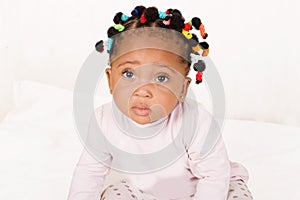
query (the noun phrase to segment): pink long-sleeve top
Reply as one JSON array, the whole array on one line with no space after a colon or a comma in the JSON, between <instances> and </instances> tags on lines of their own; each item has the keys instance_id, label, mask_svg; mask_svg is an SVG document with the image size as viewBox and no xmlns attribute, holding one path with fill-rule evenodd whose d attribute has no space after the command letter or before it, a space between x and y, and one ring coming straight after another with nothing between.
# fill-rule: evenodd
<instances>
[{"instance_id":1,"label":"pink long-sleeve top","mask_svg":"<svg viewBox=\"0 0 300 200\"><path fill-rule=\"evenodd\" d=\"M106 175L112 170L116 170L135 186L161 200L199 199L204 200L223 200L227 199L230 180L241 179L248 182L248 172L241 164L230 162L225 145L216 122L209 112L205 110L204 106L187 98L183 103L179 103L170 115L153 123L142 125L136 123L121 113L112 101L99 107L95 111L95 118L96 128L94 127L85 143L85 147L75 169L69 193L68 200L99 200L102 192Z\"/></svg>"}]
</instances>

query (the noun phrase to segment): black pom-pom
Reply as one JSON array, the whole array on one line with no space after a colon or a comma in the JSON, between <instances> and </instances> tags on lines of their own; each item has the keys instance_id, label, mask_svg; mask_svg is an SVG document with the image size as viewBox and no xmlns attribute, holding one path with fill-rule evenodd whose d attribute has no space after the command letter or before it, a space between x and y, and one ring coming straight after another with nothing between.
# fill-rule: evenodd
<instances>
[{"instance_id":1,"label":"black pom-pom","mask_svg":"<svg viewBox=\"0 0 300 200\"><path fill-rule=\"evenodd\" d=\"M198 31L199 29L201 24L202 24L200 19L198 17L194 17L193 19L192 17L192 24Z\"/></svg>"},{"instance_id":2,"label":"black pom-pom","mask_svg":"<svg viewBox=\"0 0 300 200\"><path fill-rule=\"evenodd\" d=\"M144 12L144 15L147 20L147 22L154 22L159 18L158 9L155 7L151 7L147 8Z\"/></svg>"},{"instance_id":3,"label":"black pom-pom","mask_svg":"<svg viewBox=\"0 0 300 200\"><path fill-rule=\"evenodd\" d=\"M199 44L202 49L208 49L209 48L209 44L206 42L200 42Z\"/></svg>"},{"instance_id":4,"label":"black pom-pom","mask_svg":"<svg viewBox=\"0 0 300 200\"><path fill-rule=\"evenodd\" d=\"M181 16L183 15L181 13L178 9L174 9L172 14L175 14L176 13L180 15Z\"/></svg>"},{"instance_id":5,"label":"black pom-pom","mask_svg":"<svg viewBox=\"0 0 300 200\"><path fill-rule=\"evenodd\" d=\"M193 65L193 69L196 71L202 72L206 69L206 65L204 61L202 60L198 60L198 62Z\"/></svg>"},{"instance_id":6,"label":"black pom-pom","mask_svg":"<svg viewBox=\"0 0 300 200\"><path fill-rule=\"evenodd\" d=\"M98 41L95 45L96 52L97 51L101 53L104 51L104 47L103 40Z\"/></svg>"},{"instance_id":7,"label":"black pom-pom","mask_svg":"<svg viewBox=\"0 0 300 200\"><path fill-rule=\"evenodd\" d=\"M202 81L203 80L196 80L196 84L200 84Z\"/></svg>"},{"instance_id":8,"label":"black pom-pom","mask_svg":"<svg viewBox=\"0 0 300 200\"><path fill-rule=\"evenodd\" d=\"M177 9L173 9L169 8L171 9L167 9L166 13L169 14L177 14L181 16L182 16L181 12Z\"/></svg>"},{"instance_id":9,"label":"black pom-pom","mask_svg":"<svg viewBox=\"0 0 300 200\"><path fill-rule=\"evenodd\" d=\"M198 44L199 42L199 40L197 36L195 35L197 34L192 33L192 38L191 39L197 42ZM195 46L197 45L192 45Z\"/></svg>"},{"instance_id":10,"label":"black pom-pom","mask_svg":"<svg viewBox=\"0 0 300 200\"><path fill-rule=\"evenodd\" d=\"M121 18L123 14L122 12L117 12L119 13L115 13L117 14L115 15L113 20L115 24L123 24L123 20L122 22Z\"/></svg>"},{"instance_id":11,"label":"black pom-pom","mask_svg":"<svg viewBox=\"0 0 300 200\"><path fill-rule=\"evenodd\" d=\"M109 28L107 32L108 37L111 37L119 33L118 29L117 31L113 26Z\"/></svg>"},{"instance_id":12,"label":"black pom-pom","mask_svg":"<svg viewBox=\"0 0 300 200\"><path fill-rule=\"evenodd\" d=\"M184 20L181 15L180 15L176 13L174 14L172 14L172 15L169 27L172 29L173 29L179 32L182 32L182 30L185 26L184 24Z\"/></svg>"},{"instance_id":13,"label":"black pom-pom","mask_svg":"<svg viewBox=\"0 0 300 200\"><path fill-rule=\"evenodd\" d=\"M143 6L136 6L132 12L131 11L131 15L135 17L140 18L146 8Z\"/></svg>"},{"instance_id":14,"label":"black pom-pom","mask_svg":"<svg viewBox=\"0 0 300 200\"><path fill-rule=\"evenodd\" d=\"M171 9L167 9L166 12L168 14L172 14L173 10L174 9L169 8Z\"/></svg>"}]
</instances>

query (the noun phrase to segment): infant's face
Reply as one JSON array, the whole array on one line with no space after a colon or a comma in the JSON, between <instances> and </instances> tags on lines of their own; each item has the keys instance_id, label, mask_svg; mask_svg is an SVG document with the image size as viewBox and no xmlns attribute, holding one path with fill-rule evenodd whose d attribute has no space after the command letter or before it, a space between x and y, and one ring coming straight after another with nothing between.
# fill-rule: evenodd
<instances>
[{"instance_id":1,"label":"infant's face","mask_svg":"<svg viewBox=\"0 0 300 200\"><path fill-rule=\"evenodd\" d=\"M178 56L172 53L156 49L142 49L140 50L132 51L119 57L111 63L111 68L106 69L106 73L111 93L118 108L126 115L139 124L146 124L157 120L171 113L178 103L184 99L189 84L191 80L185 76L186 72L187 64L182 62Z\"/></svg>"}]
</instances>

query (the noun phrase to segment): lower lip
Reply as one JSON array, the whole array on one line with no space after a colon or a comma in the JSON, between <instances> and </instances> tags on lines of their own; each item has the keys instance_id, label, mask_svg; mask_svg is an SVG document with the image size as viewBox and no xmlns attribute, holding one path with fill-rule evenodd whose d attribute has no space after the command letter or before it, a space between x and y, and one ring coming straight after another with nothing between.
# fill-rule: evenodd
<instances>
[{"instance_id":1,"label":"lower lip","mask_svg":"<svg viewBox=\"0 0 300 200\"><path fill-rule=\"evenodd\" d=\"M151 109L147 108L133 107L132 109L133 111L136 115L145 116L149 115L150 111L150 110Z\"/></svg>"}]
</instances>

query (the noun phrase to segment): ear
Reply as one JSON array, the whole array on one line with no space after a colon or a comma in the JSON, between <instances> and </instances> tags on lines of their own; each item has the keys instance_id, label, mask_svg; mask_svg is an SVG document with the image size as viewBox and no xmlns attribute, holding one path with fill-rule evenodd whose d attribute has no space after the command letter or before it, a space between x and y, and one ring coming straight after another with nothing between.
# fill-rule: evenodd
<instances>
[{"instance_id":1,"label":"ear","mask_svg":"<svg viewBox=\"0 0 300 200\"><path fill-rule=\"evenodd\" d=\"M112 94L112 82L111 84L112 81L111 76L111 72L112 72L111 68L106 68L105 70L108 82L108 85L110 89L110 94Z\"/></svg>"},{"instance_id":2,"label":"ear","mask_svg":"<svg viewBox=\"0 0 300 200\"><path fill-rule=\"evenodd\" d=\"M184 101L187 94L188 88L191 82L191 78L190 77L186 77L184 81L184 82L181 95L180 101L183 102Z\"/></svg>"}]
</instances>

